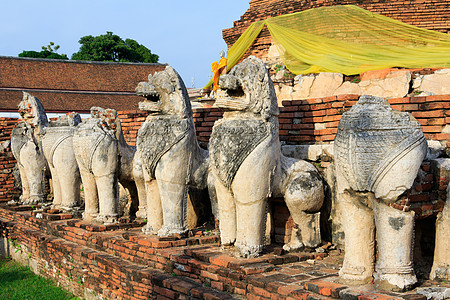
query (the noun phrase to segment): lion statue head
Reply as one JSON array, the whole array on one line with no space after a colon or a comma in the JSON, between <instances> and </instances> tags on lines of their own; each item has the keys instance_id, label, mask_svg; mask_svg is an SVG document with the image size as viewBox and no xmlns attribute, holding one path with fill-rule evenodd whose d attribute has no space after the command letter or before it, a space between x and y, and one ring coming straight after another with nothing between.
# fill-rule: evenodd
<instances>
[{"instance_id":1,"label":"lion statue head","mask_svg":"<svg viewBox=\"0 0 450 300\"><path fill-rule=\"evenodd\" d=\"M23 97L21 101L18 105L18 111L23 121L27 123L33 127L37 127L41 126L45 127L48 126L48 120L43 106L37 98L26 92L23 92Z\"/></svg>"},{"instance_id":2,"label":"lion statue head","mask_svg":"<svg viewBox=\"0 0 450 300\"><path fill-rule=\"evenodd\" d=\"M178 73L171 67L168 65L164 71L157 72L148 76L148 82L140 82L136 88L136 94L144 97L147 99L139 103L140 110L147 111L154 114L179 115L182 119L191 116L191 104L184 84Z\"/></svg>"},{"instance_id":3,"label":"lion statue head","mask_svg":"<svg viewBox=\"0 0 450 300\"><path fill-rule=\"evenodd\" d=\"M234 67L229 74L220 76L219 81L219 85L220 89L218 90L216 103L217 107L222 108L226 110L250 112L261 116L265 119L269 119L270 117L279 115L279 111L275 91L265 64L259 59L253 56L250 56Z\"/></svg>"}]
</instances>

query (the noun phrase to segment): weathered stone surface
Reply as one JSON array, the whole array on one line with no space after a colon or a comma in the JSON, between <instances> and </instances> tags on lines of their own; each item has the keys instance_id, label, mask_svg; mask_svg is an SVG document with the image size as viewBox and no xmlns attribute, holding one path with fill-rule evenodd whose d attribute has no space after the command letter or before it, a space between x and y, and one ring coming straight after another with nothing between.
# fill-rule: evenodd
<instances>
[{"instance_id":1,"label":"weathered stone surface","mask_svg":"<svg viewBox=\"0 0 450 300\"><path fill-rule=\"evenodd\" d=\"M349 94L360 95L362 94L362 90L358 83L354 83L349 81L345 81L341 86L336 89L333 95L344 95Z\"/></svg>"},{"instance_id":2,"label":"weathered stone surface","mask_svg":"<svg viewBox=\"0 0 450 300\"><path fill-rule=\"evenodd\" d=\"M275 86L275 93L276 91L278 105L281 107L283 106L282 103L283 100L294 100L293 95L294 97L293 91L293 87L288 85L283 84L279 84ZM297 98L295 99L299 99L301 98Z\"/></svg>"},{"instance_id":3,"label":"weathered stone surface","mask_svg":"<svg viewBox=\"0 0 450 300\"><path fill-rule=\"evenodd\" d=\"M375 197L387 200L394 200L407 189L411 186L416 174L410 170L418 169L426 152L426 142L420 124L408 113L399 112L392 109L386 100L376 97L362 96L349 112L344 113L339 124L338 131L335 140L335 153L339 168L351 188L357 191L370 191L375 193ZM411 152L415 154L408 162L401 157L411 156ZM393 173L390 169L395 169L398 173ZM401 166L401 170L396 169Z\"/></svg>"},{"instance_id":4,"label":"weathered stone surface","mask_svg":"<svg viewBox=\"0 0 450 300\"><path fill-rule=\"evenodd\" d=\"M126 216L146 218L146 197L141 158L135 147L127 144L124 138L120 121L115 110L92 107L91 112L91 118L76 128L75 147L76 157L82 172L82 179L85 190L86 210L84 216L86 220L96 219L102 222L115 222L119 213L118 198L119 200L118 182L128 192L125 203L121 205L122 213ZM102 191L97 194L96 187L101 187L110 192ZM104 206L106 215L100 213ZM100 177L110 178L106 180Z\"/></svg>"},{"instance_id":5,"label":"weathered stone surface","mask_svg":"<svg viewBox=\"0 0 450 300\"><path fill-rule=\"evenodd\" d=\"M272 133L275 125L259 120L231 120L225 124L218 123L214 128L214 138L211 140L210 147L218 150L211 153L211 159L217 168L217 173L218 177L228 189L230 187L235 175L242 163L247 157L258 145ZM216 138L217 135L221 138Z\"/></svg>"},{"instance_id":6,"label":"weathered stone surface","mask_svg":"<svg viewBox=\"0 0 450 300\"><path fill-rule=\"evenodd\" d=\"M417 293L423 295L427 297L427 299L440 300L450 299L450 288L442 287L428 287L426 288L419 288L417 289Z\"/></svg>"},{"instance_id":7,"label":"weathered stone surface","mask_svg":"<svg viewBox=\"0 0 450 300\"><path fill-rule=\"evenodd\" d=\"M209 180L214 187L209 194L217 198L222 245L235 245L238 256L249 257L258 256L264 245L267 198L271 193L276 197L284 197L287 205L297 226L293 233L290 243L284 246L286 250L294 250L305 246L314 247L320 242L320 233L317 213L323 203L323 191L322 180L314 166L304 161L288 158L281 155L278 134L278 122L277 117L279 113L274 88L263 62L255 57L249 57L235 67L226 75L222 75L219 80L220 89L217 95L216 106L225 109L224 117L215 123L210 140L211 175Z\"/></svg>"},{"instance_id":8,"label":"weathered stone surface","mask_svg":"<svg viewBox=\"0 0 450 300\"><path fill-rule=\"evenodd\" d=\"M339 73L331 73L324 72L317 74L303 75L299 75L294 78L294 87L292 93L292 99L320 98L329 96L334 95L336 90L340 87L343 82L343 75Z\"/></svg>"},{"instance_id":9,"label":"weathered stone surface","mask_svg":"<svg viewBox=\"0 0 450 300\"><path fill-rule=\"evenodd\" d=\"M79 205L80 191L80 175L73 148L73 141L74 127L78 125L81 121L81 117L76 113L70 113L55 120L50 122L48 127L43 130L41 137L43 151L49 166L52 177L53 193L53 204L54 208L66 210L70 210Z\"/></svg>"},{"instance_id":10,"label":"weathered stone surface","mask_svg":"<svg viewBox=\"0 0 450 300\"><path fill-rule=\"evenodd\" d=\"M428 148L426 158L428 160L430 160L438 158L444 155L446 147L440 142L435 140L427 140Z\"/></svg>"},{"instance_id":11,"label":"weathered stone surface","mask_svg":"<svg viewBox=\"0 0 450 300\"><path fill-rule=\"evenodd\" d=\"M404 97L408 92L411 79L411 73L407 70L398 70L388 73L384 78L378 79L365 80L362 78L358 85L361 89L361 95L370 95L379 97L390 98L395 98Z\"/></svg>"},{"instance_id":12,"label":"weathered stone surface","mask_svg":"<svg viewBox=\"0 0 450 300\"><path fill-rule=\"evenodd\" d=\"M11 149L14 156L18 163L22 186L21 202L25 204L34 204L44 202L44 181L46 166L46 161L42 151L42 147L39 136L43 129L48 126L48 121L43 107L39 100L31 95L24 92L22 100L18 106L21 119L16 128L13 129L11 137Z\"/></svg>"},{"instance_id":13,"label":"weathered stone surface","mask_svg":"<svg viewBox=\"0 0 450 300\"><path fill-rule=\"evenodd\" d=\"M138 132L137 145L138 150L141 154L147 195L147 224L143 231L150 234L157 234L161 236L167 236L175 234L185 234L188 229L186 219L188 201L193 201L193 210L188 210L199 216L200 199L192 194L188 197L191 187L200 188L206 188L208 164L207 151L201 149L197 143L189 98L183 81L172 67L168 66L165 70L148 76L148 82L140 82L136 88L137 94L147 99L139 104L140 109L150 113Z\"/></svg>"},{"instance_id":14,"label":"weathered stone surface","mask_svg":"<svg viewBox=\"0 0 450 300\"><path fill-rule=\"evenodd\" d=\"M343 75L340 73L333 73L323 72L316 75L313 83L311 87L310 98L320 98L329 96L334 94L336 90L343 82Z\"/></svg>"},{"instance_id":15,"label":"weathered stone surface","mask_svg":"<svg viewBox=\"0 0 450 300\"><path fill-rule=\"evenodd\" d=\"M414 213L395 209L389 205L397 200L400 195L410 188L416 176L427 150L427 145L419 123L409 114L392 110L386 99L370 96L362 96L358 102L347 112L341 118L335 140L336 177L337 185L337 201L342 214L342 222L345 235L345 257L343 266L339 274L343 280L359 283L370 282L373 275L379 288L396 291L402 291L410 288L417 282L412 265L412 253ZM375 227L378 253L378 258L374 275L374 263Z\"/></svg>"},{"instance_id":16,"label":"weathered stone surface","mask_svg":"<svg viewBox=\"0 0 450 300\"><path fill-rule=\"evenodd\" d=\"M426 95L444 95L450 93L450 69L441 69L443 70L438 70L433 73L435 74L423 75L419 75L414 79L413 84L413 88L415 92L419 93L423 93Z\"/></svg>"},{"instance_id":17,"label":"weathered stone surface","mask_svg":"<svg viewBox=\"0 0 450 300\"><path fill-rule=\"evenodd\" d=\"M91 118L76 127L73 138L73 144L75 156L78 164L84 189L85 201L85 211L83 214L83 219L89 221L96 221L107 224L117 222L119 216L118 205L118 197L119 191L118 187L119 165L118 157L119 153L118 146L118 141L115 135L116 125L114 121L117 116L115 110L93 107L91 110Z\"/></svg>"},{"instance_id":18,"label":"weathered stone surface","mask_svg":"<svg viewBox=\"0 0 450 300\"><path fill-rule=\"evenodd\" d=\"M142 148L141 155L147 161L144 165L149 176L153 179L155 179L155 169L161 157L188 134L189 132L193 130L193 124L187 119L180 119L175 116L169 118L165 117L160 118L156 117L150 122L145 122L140 130L140 138L146 135L146 146Z\"/></svg>"},{"instance_id":19,"label":"weathered stone surface","mask_svg":"<svg viewBox=\"0 0 450 300\"><path fill-rule=\"evenodd\" d=\"M450 279L450 240L448 237L450 230L450 185L447 186L447 196L443 211L438 216L436 223L436 233L434 259L432 269L430 274L430 278L433 279L446 281ZM438 171L442 179L443 178L450 178L450 158L441 158L433 161L433 165Z\"/></svg>"},{"instance_id":20,"label":"weathered stone surface","mask_svg":"<svg viewBox=\"0 0 450 300\"><path fill-rule=\"evenodd\" d=\"M294 78L294 87L292 93L292 98L295 99L306 99L310 97L311 88L316 77L312 74L308 74L310 75L299 75Z\"/></svg>"}]
</instances>

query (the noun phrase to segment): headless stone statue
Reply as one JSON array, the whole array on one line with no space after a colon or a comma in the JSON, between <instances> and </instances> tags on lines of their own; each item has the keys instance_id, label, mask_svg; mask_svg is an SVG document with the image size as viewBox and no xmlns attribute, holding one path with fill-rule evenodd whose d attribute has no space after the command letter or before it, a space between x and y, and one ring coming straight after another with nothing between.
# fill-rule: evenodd
<instances>
[{"instance_id":1,"label":"headless stone statue","mask_svg":"<svg viewBox=\"0 0 450 300\"><path fill-rule=\"evenodd\" d=\"M344 113L340 121L335 141L336 176L337 182L338 201L341 209L345 236L345 257L343 266L339 273L342 280L357 283L371 282L374 276L377 284L383 289L394 290L405 290L410 288L417 282L412 263L414 212L400 210L394 207L401 195L411 187L426 153L427 145L419 123L408 113L393 110L385 99L371 96L363 96L348 112ZM374 275L375 249L375 227L378 252L378 258Z\"/></svg>"},{"instance_id":2,"label":"headless stone statue","mask_svg":"<svg viewBox=\"0 0 450 300\"><path fill-rule=\"evenodd\" d=\"M75 128L81 121L81 117L76 113L68 113L67 115L60 117L56 120L50 122L48 127L43 130L40 138L42 142L43 151L48 163L52 177L53 191L53 208L62 209L66 211L70 211L81 204L79 203L80 193L80 175L73 148L73 136Z\"/></svg>"}]
</instances>

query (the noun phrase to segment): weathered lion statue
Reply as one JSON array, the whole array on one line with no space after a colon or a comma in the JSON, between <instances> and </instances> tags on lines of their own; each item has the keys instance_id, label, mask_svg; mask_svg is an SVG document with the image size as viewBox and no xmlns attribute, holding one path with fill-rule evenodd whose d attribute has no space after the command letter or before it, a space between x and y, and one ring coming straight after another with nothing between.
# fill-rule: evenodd
<instances>
[{"instance_id":1,"label":"weathered lion statue","mask_svg":"<svg viewBox=\"0 0 450 300\"><path fill-rule=\"evenodd\" d=\"M80 175L73 148L73 136L75 128L82 120L79 114L72 112L60 117L56 120L50 121L49 126L44 128L40 134L40 138L42 145L43 152L48 163L52 177L53 195L53 208L62 209L66 211L72 211L75 207L80 205Z\"/></svg>"},{"instance_id":2,"label":"weathered lion statue","mask_svg":"<svg viewBox=\"0 0 450 300\"><path fill-rule=\"evenodd\" d=\"M254 257L259 255L263 249L267 201L269 196L283 196L296 226L291 241L284 248L291 251L305 246L314 247L321 243L318 213L324 200L323 182L318 170L312 165L304 161L285 157L281 153L278 128L278 119L279 111L275 91L267 69L261 60L251 56L233 68L229 74L220 76L216 105L225 110L223 118L214 124L209 146L211 168L218 204L220 233L222 245L235 245L237 255L245 257Z\"/></svg>"},{"instance_id":3,"label":"weathered lion statue","mask_svg":"<svg viewBox=\"0 0 450 300\"><path fill-rule=\"evenodd\" d=\"M119 215L118 182L129 191L131 198L130 209L132 215L139 207L141 215L145 215L145 191L140 160L140 156L136 154L136 148L126 144L122 133L120 121L114 109L105 109L98 107L91 107L91 118L77 126L73 139L74 151L80 170L85 196L85 211L82 218L89 221L94 220L105 224L117 222Z\"/></svg>"},{"instance_id":4,"label":"weathered lion statue","mask_svg":"<svg viewBox=\"0 0 450 300\"><path fill-rule=\"evenodd\" d=\"M410 113L393 110L386 99L363 95L351 109L343 114L339 124L334 146L337 186L337 199L342 213L342 220L345 236L345 255L343 265L339 273L341 280L359 284L374 281L381 288L386 290L401 291L412 288L417 281L413 267L412 256L414 236L414 213L402 201L402 196L412 185L427 151L427 143L420 124Z\"/></svg>"},{"instance_id":5,"label":"weathered lion statue","mask_svg":"<svg viewBox=\"0 0 450 300\"><path fill-rule=\"evenodd\" d=\"M24 92L22 101L18 105L18 109L21 119L16 128L13 129L11 137L11 150L18 164L22 185L21 203L26 204L34 204L41 203L45 201L44 191L45 187L45 172L47 163L43 153L39 135L48 124L47 116L43 107L39 100L28 93Z\"/></svg>"},{"instance_id":6,"label":"weathered lion statue","mask_svg":"<svg viewBox=\"0 0 450 300\"><path fill-rule=\"evenodd\" d=\"M139 106L141 110L149 112L147 119L142 125L138 132L137 143L138 150L142 157L144 174L147 191L147 211L148 221L143 231L150 234L157 234L161 236L168 236L176 234L184 235L188 229L186 220L187 216L188 195L190 187L206 188L206 177L208 166L207 151L200 148L197 142L189 97L183 81L175 70L168 65L165 70L148 76L148 82L140 82L136 88L136 93L146 98ZM195 198L189 197L191 201Z\"/></svg>"}]
</instances>

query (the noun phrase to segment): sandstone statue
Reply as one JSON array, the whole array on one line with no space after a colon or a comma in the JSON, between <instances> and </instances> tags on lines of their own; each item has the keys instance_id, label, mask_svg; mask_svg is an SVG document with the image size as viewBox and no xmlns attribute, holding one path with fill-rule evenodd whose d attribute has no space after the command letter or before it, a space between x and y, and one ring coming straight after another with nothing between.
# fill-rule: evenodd
<instances>
[{"instance_id":1,"label":"sandstone statue","mask_svg":"<svg viewBox=\"0 0 450 300\"><path fill-rule=\"evenodd\" d=\"M21 119L16 128L13 129L11 137L11 150L18 164L22 186L22 191L21 202L24 204L37 204L45 201L44 197L45 183L45 172L47 164L42 150L42 146L40 142L39 135L48 124L47 116L42 105L39 100L28 93L24 92L22 101L19 103L18 108Z\"/></svg>"},{"instance_id":2,"label":"sandstone statue","mask_svg":"<svg viewBox=\"0 0 450 300\"><path fill-rule=\"evenodd\" d=\"M345 238L345 255L344 262L339 274L342 280L357 283L371 282L374 278L378 286L383 289L400 291L411 288L416 282L412 261L412 251L414 220L414 212L402 209L399 200L404 193L411 187L427 151L427 144L420 125L409 113L393 110L385 99L372 96L362 96L349 112L344 113L340 121L334 145L336 165L337 197L341 211ZM378 258L374 271L375 253L375 245L377 245Z\"/></svg>"},{"instance_id":3,"label":"sandstone statue","mask_svg":"<svg viewBox=\"0 0 450 300\"><path fill-rule=\"evenodd\" d=\"M260 254L264 245L264 240L267 200L269 196L284 197L288 208L296 225L290 243L284 246L288 250L295 250L305 246L314 247L321 243L318 213L324 200L323 182L318 170L312 165L304 161L285 157L281 154L278 119L279 111L272 81L264 64L261 60L251 56L233 68L229 74L220 76L216 98L216 105L225 110L223 118L214 124L209 146L210 165L218 203L219 225L222 245L235 245L237 256L254 257Z\"/></svg>"},{"instance_id":4,"label":"sandstone statue","mask_svg":"<svg viewBox=\"0 0 450 300\"><path fill-rule=\"evenodd\" d=\"M142 231L150 234L158 234L159 236L184 235L188 230L186 219L188 200L188 195L190 188L206 188L206 176L208 168L207 151L200 148L197 142L190 101L184 83L176 71L168 65L165 70L148 76L148 82L140 82L136 88L136 93L146 98L139 106L141 110L150 112L146 120L138 131L137 146L142 158L144 175L147 192L147 224Z\"/></svg>"},{"instance_id":5,"label":"sandstone statue","mask_svg":"<svg viewBox=\"0 0 450 300\"><path fill-rule=\"evenodd\" d=\"M72 112L60 117L56 120L50 122L48 127L43 128L40 137L42 145L42 149L49 166L52 178L53 194L53 207L59 209L66 211L70 211L80 205L80 175L73 147L73 136L75 128L81 121L79 114Z\"/></svg>"},{"instance_id":6,"label":"sandstone statue","mask_svg":"<svg viewBox=\"0 0 450 300\"><path fill-rule=\"evenodd\" d=\"M116 222L119 216L118 201L118 186L119 180L122 185L129 190L132 199L137 199L138 195L145 195L143 183L142 171L140 169L140 157L136 155L135 148L127 145L124 139L120 124L116 111L112 109L105 109L98 107L91 107L91 118L76 127L73 139L74 151L79 167L85 195L85 211L83 215L84 220L101 222L107 224ZM140 205L141 210L145 209L145 205Z\"/></svg>"},{"instance_id":7,"label":"sandstone statue","mask_svg":"<svg viewBox=\"0 0 450 300\"><path fill-rule=\"evenodd\" d=\"M450 278L450 240L449 236L450 230L450 183L447 188L447 198L444 207L443 211L439 214L436 223L436 230L435 247L433 264L430 276L431 279L437 280L448 281ZM446 160L450 165L450 158Z\"/></svg>"}]
</instances>

